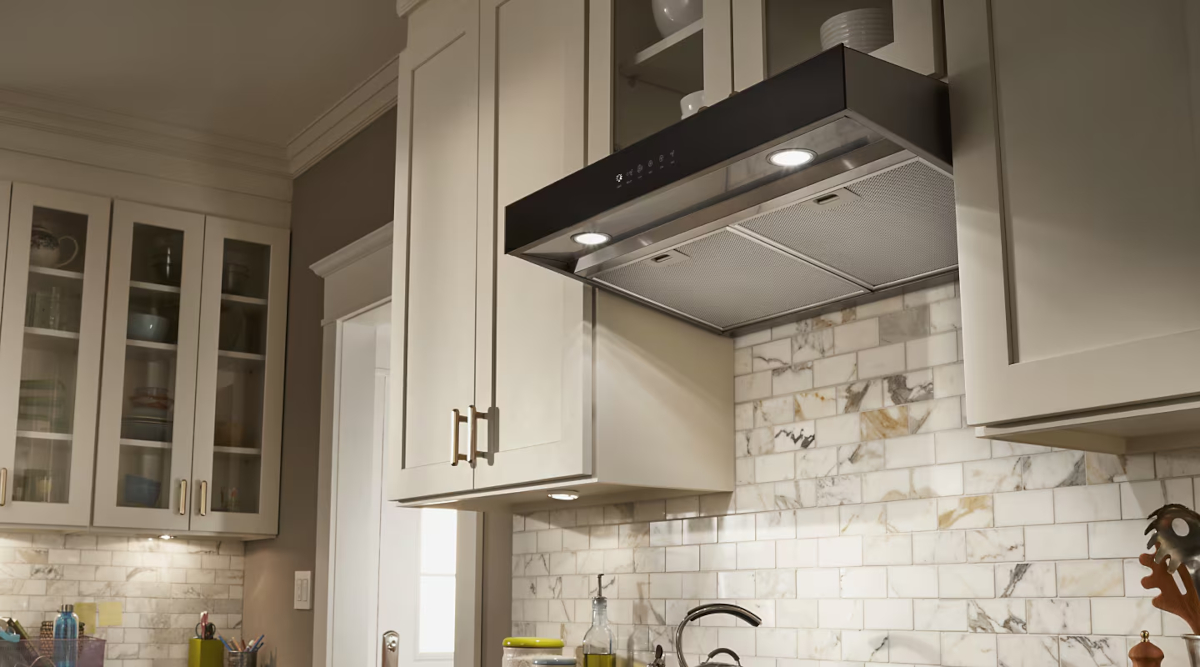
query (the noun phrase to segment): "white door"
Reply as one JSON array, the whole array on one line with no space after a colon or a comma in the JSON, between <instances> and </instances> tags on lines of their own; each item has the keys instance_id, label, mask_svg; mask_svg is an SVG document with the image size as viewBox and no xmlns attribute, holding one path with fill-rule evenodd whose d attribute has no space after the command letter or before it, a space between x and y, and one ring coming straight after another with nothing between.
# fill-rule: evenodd
<instances>
[{"instance_id":1,"label":"white door","mask_svg":"<svg viewBox=\"0 0 1200 667\"><path fill-rule=\"evenodd\" d=\"M94 525L104 527L183 531L189 528L188 505L192 463L192 436L195 403L197 350L200 320L200 296L204 235L203 215L120 201L114 203L109 271L104 366L100 404L94 514Z\"/></svg>"},{"instance_id":2,"label":"white door","mask_svg":"<svg viewBox=\"0 0 1200 667\"><path fill-rule=\"evenodd\" d=\"M206 217L197 366L197 383L190 511L193 531L253 534L276 534L278 530L278 516L283 377L285 344L289 231L212 217Z\"/></svg>"},{"instance_id":3,"label":"white door","mask_svg":"<svg viewBox=\"0 0 1200 667\"><path fill-rule=\"evenodd\" d=\"M477 377L485 380L477 390L482 403L496 408L499 423L487 425L494 450L475 467L475 489L590 474L591 288L504 253L504 207L585 165L586 139L585 91L587 80L587 8L585 0L484 0L481 4L482 120L481 169L486 169L480 201L480 272L477 340Z\"/></svg>"},{"instance_id":4,"label":"white door","mask_svg":"<svg viewBox=\"0 0 1200 667\"><path fill-rule=\"evenodd\" d=\"M465 417L475 399L478 104L478 11L473 1L444 0L423 5L409 16L409 42L399 59L398 126L392 297L399 305L393 339L393 375L402 379L393 395L396 449L402 452L388 479L388 498L400 500L447 494L471 489L473 477L470 463L456 460L452 445L459 442L458 455L468 456L466 428L453 418L454 410Z\"/></svg>"},{"instance_id":5,"label":"white door","mask_svg":"<svg viewBox=\"0 0 1200 667\"><path fill-rule=\"evenodd\" d=\"M332 446L331 516L327 654L320 659L334 666L421 665L432 667L452 667L454 654L457 511L399 508L383 494L384 469L391 463L387 457L391 305L384 305L338 324L336 351L335 430ZM394 648L386 648L383 635L391 630L399 636Z\"/></svg>"},{"instance_id":6,"label":"white door","mask_svg":"<svg viewBox=\"0 0 1200 667\"><path fill-rule=\"evenodd\" d=\"M111 202L107 199L17 183L12 192L0 341L0 367L5 371L0 382L0 523L31 523L47 525L87 526L90 518L97 407L103 327L104 294Z\"/></svg>"}]
</instances>

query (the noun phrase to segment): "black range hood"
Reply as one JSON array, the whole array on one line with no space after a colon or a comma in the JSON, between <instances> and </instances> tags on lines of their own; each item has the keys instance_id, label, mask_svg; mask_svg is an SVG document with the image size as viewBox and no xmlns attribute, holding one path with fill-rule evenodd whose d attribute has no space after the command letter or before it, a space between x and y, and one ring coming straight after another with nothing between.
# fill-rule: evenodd
<instances>
[{"instance_id":1,"label":"black range hood","mask_svg":"<svg viewBox=\"0 0 1200 667\"><path fill-rule=\"evenodd\" d=\"M734 335L801 318L851 300L878 297L918 283L946 279L957 267L947 84L839 45L507 206L505 218L505 252L649 305L718 333ZM602 235L591 239L577 236L585 231Z\"/></svg>"}]
</instances>

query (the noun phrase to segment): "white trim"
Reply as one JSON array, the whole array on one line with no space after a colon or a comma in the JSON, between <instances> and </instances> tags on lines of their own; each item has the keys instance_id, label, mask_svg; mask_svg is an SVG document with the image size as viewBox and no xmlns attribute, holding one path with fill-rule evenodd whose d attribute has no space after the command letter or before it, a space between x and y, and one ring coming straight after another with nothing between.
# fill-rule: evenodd
<instances>
[{"instance_id":1,"label":"white trim","mask_svg":"<svg viewBox=\"0 0 1200 667\"><path fill-rule=\"evenodd\" d=\"M357 262L361 259L381 249L391 246L393 234L393 223L390 222L310 265L310 269L321 278L327 278L333 273Z\"/></svg>"},{"instance_id":2,"label":"white trim","mask_svg":"<svg viewBox=\"0 0 1200 667\"><path fill-rule=\"evenodd\" d=\"M311 123L288 142L287 151L288 169L292 176L298 176L344 143L373 121L396 105L398 72L397 63L398 56L394 56L369 77Z\"/></svg>"}]
</instances>

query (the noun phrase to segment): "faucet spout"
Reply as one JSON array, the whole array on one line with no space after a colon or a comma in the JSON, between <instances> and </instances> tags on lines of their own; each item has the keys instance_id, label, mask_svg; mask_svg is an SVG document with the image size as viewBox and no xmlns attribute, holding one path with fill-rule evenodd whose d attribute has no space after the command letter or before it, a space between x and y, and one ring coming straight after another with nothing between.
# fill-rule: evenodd
<instances>
[{"instance_id":1,"label":"faucet spout","mask_svg":"<svg viewBox=\"0 0 1200 667\"><path fill-rule=\"evenodd\" d=\"M712 614L724 614L731 615L744 621L754 627L761 626L762 619L752 612L740 606L726 603L714 603L697 607L689 611L677 627L674 639L674 645L678 667L689 667L683 654L682 640L685 626L692 621Z\"/></svg>"}]
</instances>

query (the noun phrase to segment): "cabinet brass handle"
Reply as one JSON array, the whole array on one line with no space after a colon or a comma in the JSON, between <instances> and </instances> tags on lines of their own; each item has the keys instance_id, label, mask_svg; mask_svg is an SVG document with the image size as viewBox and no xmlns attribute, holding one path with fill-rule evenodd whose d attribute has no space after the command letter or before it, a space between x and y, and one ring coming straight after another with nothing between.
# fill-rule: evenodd
<instances>
[{"instance_id":1,"label":"cabinet brass handle","mask_svg":"<svg viewBox=\"0 0 1200 667\"><path fill-rule=\"evenodd\" d=\"M458 409L452 409L451 438L451 466L457 466L460 460L468 460L468 456L460 454L460 445L459 424L468 422L467 416L461 415Z\"/></svg>"},{"instance_id":2,"label":"cabinet brass handle","mask_svg":"<svg viewBox=\"0 0 1200 667\"><path fill-rule=\"evenodd\" d=\"M208 510L208 485L207 480L201 480L200 505L200 510L199 512L200 516L207 516Z\"/></svg>"},{"instance_id":3,"label":"cabinet brass handle","mask_svg":"<svg viewBox=\"0 0 1200 667\"><path fill-rule=\"evenodd\" d=\"M180 501L178 514L182 516L186 515L187 511L187 479L180 479Z\"/></svg>"},{"instance_id":4,"label":"cabinet brass handle","mask_svg":"<svg viewBox=\"0 0 1200 667\"><path fill-rule=\"evenodd\" d=\"M486 449L482 452L478 452L478 420L488 420L487 413L477 411L475 405L469 407L468 433L469 463L474 464L479 454L488 455Z\"/></svg>"},{"instance_id":5,"label":"cabinet brass handle","mask_svg":"<svg viewBox=\"0 0 1200 667\"><path fill-rule=\"evenodd\" d=\"M8 472L7 468L0 468L0 506L5 506L7 503L8 487Z\"/></svg>"}]
</instances>

